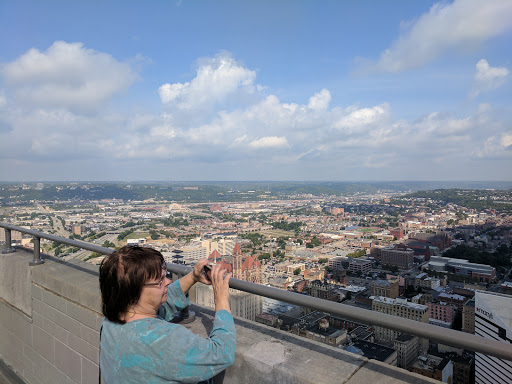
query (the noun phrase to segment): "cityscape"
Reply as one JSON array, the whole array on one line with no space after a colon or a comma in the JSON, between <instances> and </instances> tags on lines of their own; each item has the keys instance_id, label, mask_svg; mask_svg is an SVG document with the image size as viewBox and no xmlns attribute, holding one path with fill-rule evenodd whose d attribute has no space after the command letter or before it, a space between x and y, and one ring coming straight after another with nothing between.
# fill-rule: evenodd
<instances>
[{"instance_id":1,"label":"cityscape","mask_svg":"<svg viewBox=\"0 0 512 384\"><path fill-rule=\"evenodd\" d=\"M189 304L167 323L160 318L159 328L172 326L211 342L220 312L228 327L234 359L212 382L274 384L389 383L512 384L512 0L208 1L173 0L135 1L0 1L0 384L96 384L108 340L100 337L103 321L111 321L106 312L98 278L105 255L130 245L129 251L155 255L161 280L139 279L143 290L158 297L156 289L192 270L182 290ZM215 288L198 278L205 258L212 270L232 273L231 285L223 284L223 309L216 308ZM144 309L164 310L163 301L147 300ZM168 345L160 354L177 362ZM158 316L145 311L140 318Z\"/></svg>"},{"instance_id":2,"label":"cityscape","mask_svg":"<svg viewBox=\"0 0 512 384\"><path fill-rule=\"evenodd\" d=\"M415 183L322 184L280 183L196 183L107 184L101 183L40 183L9 183L0 186L0 222L116 249L126 245L151 247L161 251L167 262L192 266L201 258L208 258L212 264L220 263L232 273L234 278L315 297L486 337L497 327L497 338L509 342L511 330L506 325L510 320L512 295L512 189L433 189L411 191ZM486 367L490 360L495 367L495 378L506 380L506 361L368 324L362 324L335 316L232 289L230 303L234 315L326 344L445 382L472 383L480 374L490 375ZM64 260L98 264L104 255L41 238L41 252ZM214 308L212 287L203 285L196 288L190 297L199 305ZM13 231L12 244L33 248L32 237ZM309 192L337 188L343 191L336 194L317 194ZM173 195L181 200L166 200ZM2 230L0 241L6 241Z\"/></svg>"}]
</instances>

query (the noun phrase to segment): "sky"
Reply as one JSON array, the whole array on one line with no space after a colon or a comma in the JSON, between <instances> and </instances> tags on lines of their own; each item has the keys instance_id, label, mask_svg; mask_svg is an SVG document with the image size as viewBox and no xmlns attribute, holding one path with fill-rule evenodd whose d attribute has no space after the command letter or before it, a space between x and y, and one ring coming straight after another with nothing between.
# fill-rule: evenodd
<instances>
[{"instance_id":1,"label":"sky","mask_svg":"<svg viewBox=\"0 0 512 384\"><path fill-rule=\"evenodd\" d=\"M87 1L54 0L50 1L0 0L0 181L99 181L278 180L283 181L512 180L512 0L394 1L209 0Z\"/></svg>"}]
</instances>

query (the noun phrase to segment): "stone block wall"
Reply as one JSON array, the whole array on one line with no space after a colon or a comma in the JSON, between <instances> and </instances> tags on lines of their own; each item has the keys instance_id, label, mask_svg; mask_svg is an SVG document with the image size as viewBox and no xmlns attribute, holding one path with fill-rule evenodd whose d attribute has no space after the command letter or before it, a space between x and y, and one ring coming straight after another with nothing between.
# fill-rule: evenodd
<instances>
[{"instance_id":1,"label":"stone block wall","mask_svg":"<svg viewBox=\"0 0 512 384\"><path fill-rule=\"evenodd\" d=\"M65 264L47 260L45 264L32 267L28 266L32 255L19 249L17 252L0 256L0 276L4 275L10 278L0 280L0 358L28 384L77 384L98 383L99 337L99 329L102 317L99 312L97 278L94 274L95 267L84 264ZM29 300L24 299L24 295L11 293L13 280L17 282L16 289L28 293ZM84 306L83 302L90 302L94 296L93 306Z\"/></svg>"}]
</instances>

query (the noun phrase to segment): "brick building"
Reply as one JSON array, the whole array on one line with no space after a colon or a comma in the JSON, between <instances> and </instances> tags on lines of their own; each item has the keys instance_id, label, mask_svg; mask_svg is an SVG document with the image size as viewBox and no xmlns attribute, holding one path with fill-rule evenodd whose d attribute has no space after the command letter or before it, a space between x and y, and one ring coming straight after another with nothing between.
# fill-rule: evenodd
<instances>
[{"instance_id":1,"label":"brick building","mask_svg":"<svg viewBox=\"0 0 512 384\"><path fill-rule=\"evenodd\" d=\"M381 296L391 298L397 298L399 295L399 284L398 280L376 280L371 282L371 296Z\"/></svg>"},{"instance_id":2,"label":"brick building","mask_svg":"<svg viewBox=\"0 0 512 384\"><path fill-rule=\"evenodd\" d=\"M392 246L381 248L380 253L380 260L383 265L391 265L396 266L403 269L409 269L413 267L414 257L414 253L412 249L409 249L401 245Z\"/></svg>"},{"instance_id":3,"label":"brick building","mask_svg":"<svg viewBox=\"0 0 512 384\"><path fill-rule=\"evenodd\" d=\"M455 320L456 308L455 306L442 302L437 302L435 303L429 303L425 304L429 307L429 322L434 325L441 326L449 329Z\"/></svg>"}]
</instances>

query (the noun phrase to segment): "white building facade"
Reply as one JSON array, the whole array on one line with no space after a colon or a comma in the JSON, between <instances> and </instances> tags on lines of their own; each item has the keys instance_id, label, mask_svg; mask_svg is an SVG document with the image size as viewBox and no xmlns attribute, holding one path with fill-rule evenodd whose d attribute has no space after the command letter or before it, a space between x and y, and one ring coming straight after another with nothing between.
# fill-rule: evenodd
<instances>
[{"instance_id":1,"label":"white building facade","mask_svg":"<svg viewBox=\"0 0 512 384\"><path fill-rule=\"evenodd\" d=\"M475 334L482 337L501 341L507 343L512 343L512 296L488 292L476 291L475 298ZM512 361L505 360L480 353L476 353L475 360L475 384L503 384L512 382Z\"/></svg>"}]
</instances>

